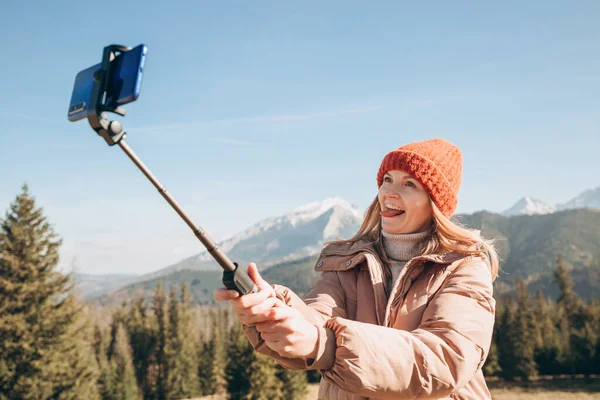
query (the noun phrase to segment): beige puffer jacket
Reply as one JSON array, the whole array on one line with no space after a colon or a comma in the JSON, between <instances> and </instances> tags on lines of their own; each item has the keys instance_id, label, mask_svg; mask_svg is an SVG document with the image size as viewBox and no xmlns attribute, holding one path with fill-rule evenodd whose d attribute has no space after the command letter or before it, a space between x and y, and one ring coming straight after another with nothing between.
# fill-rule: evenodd
<instances>
[{"instance_id":1,"label":"beige puffer jacket","mask_svg":"<svg viewBox=\"0 0 600 400\"><path fill-rule=\"evenodd\" d=\"M389 299L385 293L382 263L372 244L365 241L344 245L329 245L322 252L315 269L323 273L303 301L287 287L274 285L279 297L319 327L318 354L314 360L293 359L282 357L267 347L254 327L244 327L244 331L255 349L274 358L282 365L291 369L320 369L322 376L318 399L353 400L376 399L492 399L481 369L488 354L494 325L495 301L492 296L492 277L488 266L481 258L458 253L450 253L415 257L407 263L393 287Z\"/></svg>"}]
</instances>

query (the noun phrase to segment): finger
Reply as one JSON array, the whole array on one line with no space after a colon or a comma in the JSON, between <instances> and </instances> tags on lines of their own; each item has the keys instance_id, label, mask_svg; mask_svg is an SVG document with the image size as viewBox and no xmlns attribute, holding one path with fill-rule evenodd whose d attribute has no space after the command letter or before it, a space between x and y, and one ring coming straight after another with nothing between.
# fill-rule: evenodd
<instances>
[{"instance_id":1,"label":"finger","mask_svg":"<svg viewBox=\"0 0 600 400\"><path fill-rule=\"evenodd\" d=\"M250 308L259 304L266 300L267 298L271 298L275 297L271 295L274 291L265 290L261 290L256 293L250 293L237 298L231 300L231 303L235 309L236 308L243 310Z\"/></svg>"},{"instance_id":2,"label":"finger","mask_svg":"<svg viewBox=\"0 0 600 400\"><path fill-rule=\"evenodd\" d=\"M237 291L233 290L229 290L225 288L218 288L214 293L214 299L217 301L222 301L231 300L236 298L239 297L239 293Z\"/></svg>"},{"instance_id":3,"label":"finger","mask_svg":"<svg viewBox=\"0 0 600 400\"><path fill-rule=\"evenodd\" d=\"M267 313L267 319L271 321L278 321L296 316L297 311L290 307L287 306L283 307L274 307L270 309Z\"/></svg>"},{"instance_id":4,"label":"finger","mask_svg":"<svg viewBox=\"0 0 600 400\"><path fill-rule=\"evenodd\" d=\"M247 309L239 308L233 308L234 313L239 320L246 325L254 325L258 322L262 322L267 320L267 315L269 311L277 299L269 298L264 301L256 306Z\"/></svg>"},{"instance_id":5,"label":"finger","mask_svg":"<svg viewBox=\"0 0 600 400\"><path fill-rule=\"evenodd\" d=\"M260 314L264 314L274 307L278 303L278 299L271 297L265 300L259 304L255 306L246 309L242 312L248 316L252 316Z\"/></svg>"},{"instance_id":6,"label":"finger","mask_svg":"<svg viewBox=\"0 0 600 400\"><path fill-rule=\"evenodd\" d=\"M248 267L248 274L260 290L268 288L272 290L272 288L260 275L257 267L255 263L250 263Z\"/></svg>"},{"instance_id":7,"label":"finger","mask_svg":"<svg viewBox=\"0 0 600 400\"><path fill-rule=\"evenodd\" d=\"M238 319L242 320L247 325L259 323L267 320L269 311L277 300L273 298L269 298L260 304L256 306L249 309L244 310L238 315Z\"/></svg>"},{"instance_id":8,"label":"finger","mask_svg":"<svg viewBox=\"0 0 600 400\"><path fill-rule=\"evenodd\" d=\"M292 307L290 306L289 306L283 301L277 297L274 297L276 301L274 305L274 307Z\"/></svg>"}]
</instances>

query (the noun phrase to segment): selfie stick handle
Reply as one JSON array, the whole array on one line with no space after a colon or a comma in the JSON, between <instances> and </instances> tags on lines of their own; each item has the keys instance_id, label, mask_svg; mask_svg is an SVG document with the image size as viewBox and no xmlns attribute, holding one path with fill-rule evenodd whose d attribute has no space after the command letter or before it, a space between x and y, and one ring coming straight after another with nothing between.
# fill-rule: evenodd
<instances>
[{"instance_id":1,"label":"selfie stick handle","mask_svg":"<svg viewBox=\"0 0 600 400\"><path fill-rule=\"evenodd\" d=\"M102 112L112 112L124 116L126 111L120 107L114 107L105 105L102 100L107 88L107 78L109 74L111 60L115 58L115 52L129 51L129 47L118 45L111 45L104 48L101 70L94 77L94 82L87 115L88 121L97 134L103 138L109 146L118 144L134 163L151 182L165 199L193 231L195 235L224 270L222 281L227 289L235 290L241 295L257 292L257 287L247 273L246 268L239 268L238 264L231 261L208 236L205 231L198 227L182 209L178 203L167 191L145 165L137 156L124 140L126 134L120 122L116 121L109 121Z\"/></svg>"}]
</instances>

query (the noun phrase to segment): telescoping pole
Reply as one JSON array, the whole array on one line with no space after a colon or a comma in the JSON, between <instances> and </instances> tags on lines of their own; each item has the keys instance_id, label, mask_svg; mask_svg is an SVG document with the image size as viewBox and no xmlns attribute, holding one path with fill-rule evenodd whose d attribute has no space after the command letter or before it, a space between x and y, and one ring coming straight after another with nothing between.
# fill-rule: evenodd
<instances>
[{"instance_id":1,"label":"telescoping pole","mask_svg":"<svg viewBox=\"0 0 600 400\"><path fill-rule=\"evenodd\" d=\"M158 180L140 159L136 155L123 138L117 143L121 148L133 162L151 182L165 199L180 216L192 230L195 236L199 239L216 261L220 264L224 271L223 278L223 282L228 289L237 290L241 295L256 292L257 288L245 270L241 269L226 256L210 238L205 231L195 224L191 219L183 210L179 204L174 198Z\"/></svg>"}]
</instances>

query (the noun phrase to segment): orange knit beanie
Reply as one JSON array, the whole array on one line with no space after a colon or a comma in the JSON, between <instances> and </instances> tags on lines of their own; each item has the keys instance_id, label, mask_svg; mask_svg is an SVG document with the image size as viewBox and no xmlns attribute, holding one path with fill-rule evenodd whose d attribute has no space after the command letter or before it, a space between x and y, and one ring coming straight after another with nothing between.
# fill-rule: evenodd
<instances>
[{"instance_id":1,"label":"orange knit beanie","mask_svg":"<svg viewBox=\"0 0 600 400\"><path fill-rule=\"evenodd\" d=\"M382 185L384 173L391 170L400 170L410 174L423 185L441 212L448 218L455 212L458 200L457 196L461 182L462 168L462 155L458 147L443 139L436 138L419 142L410 143L388 153L384 158L379 169L377 176L378 188Z\"/></svg>"}]
</instances>

